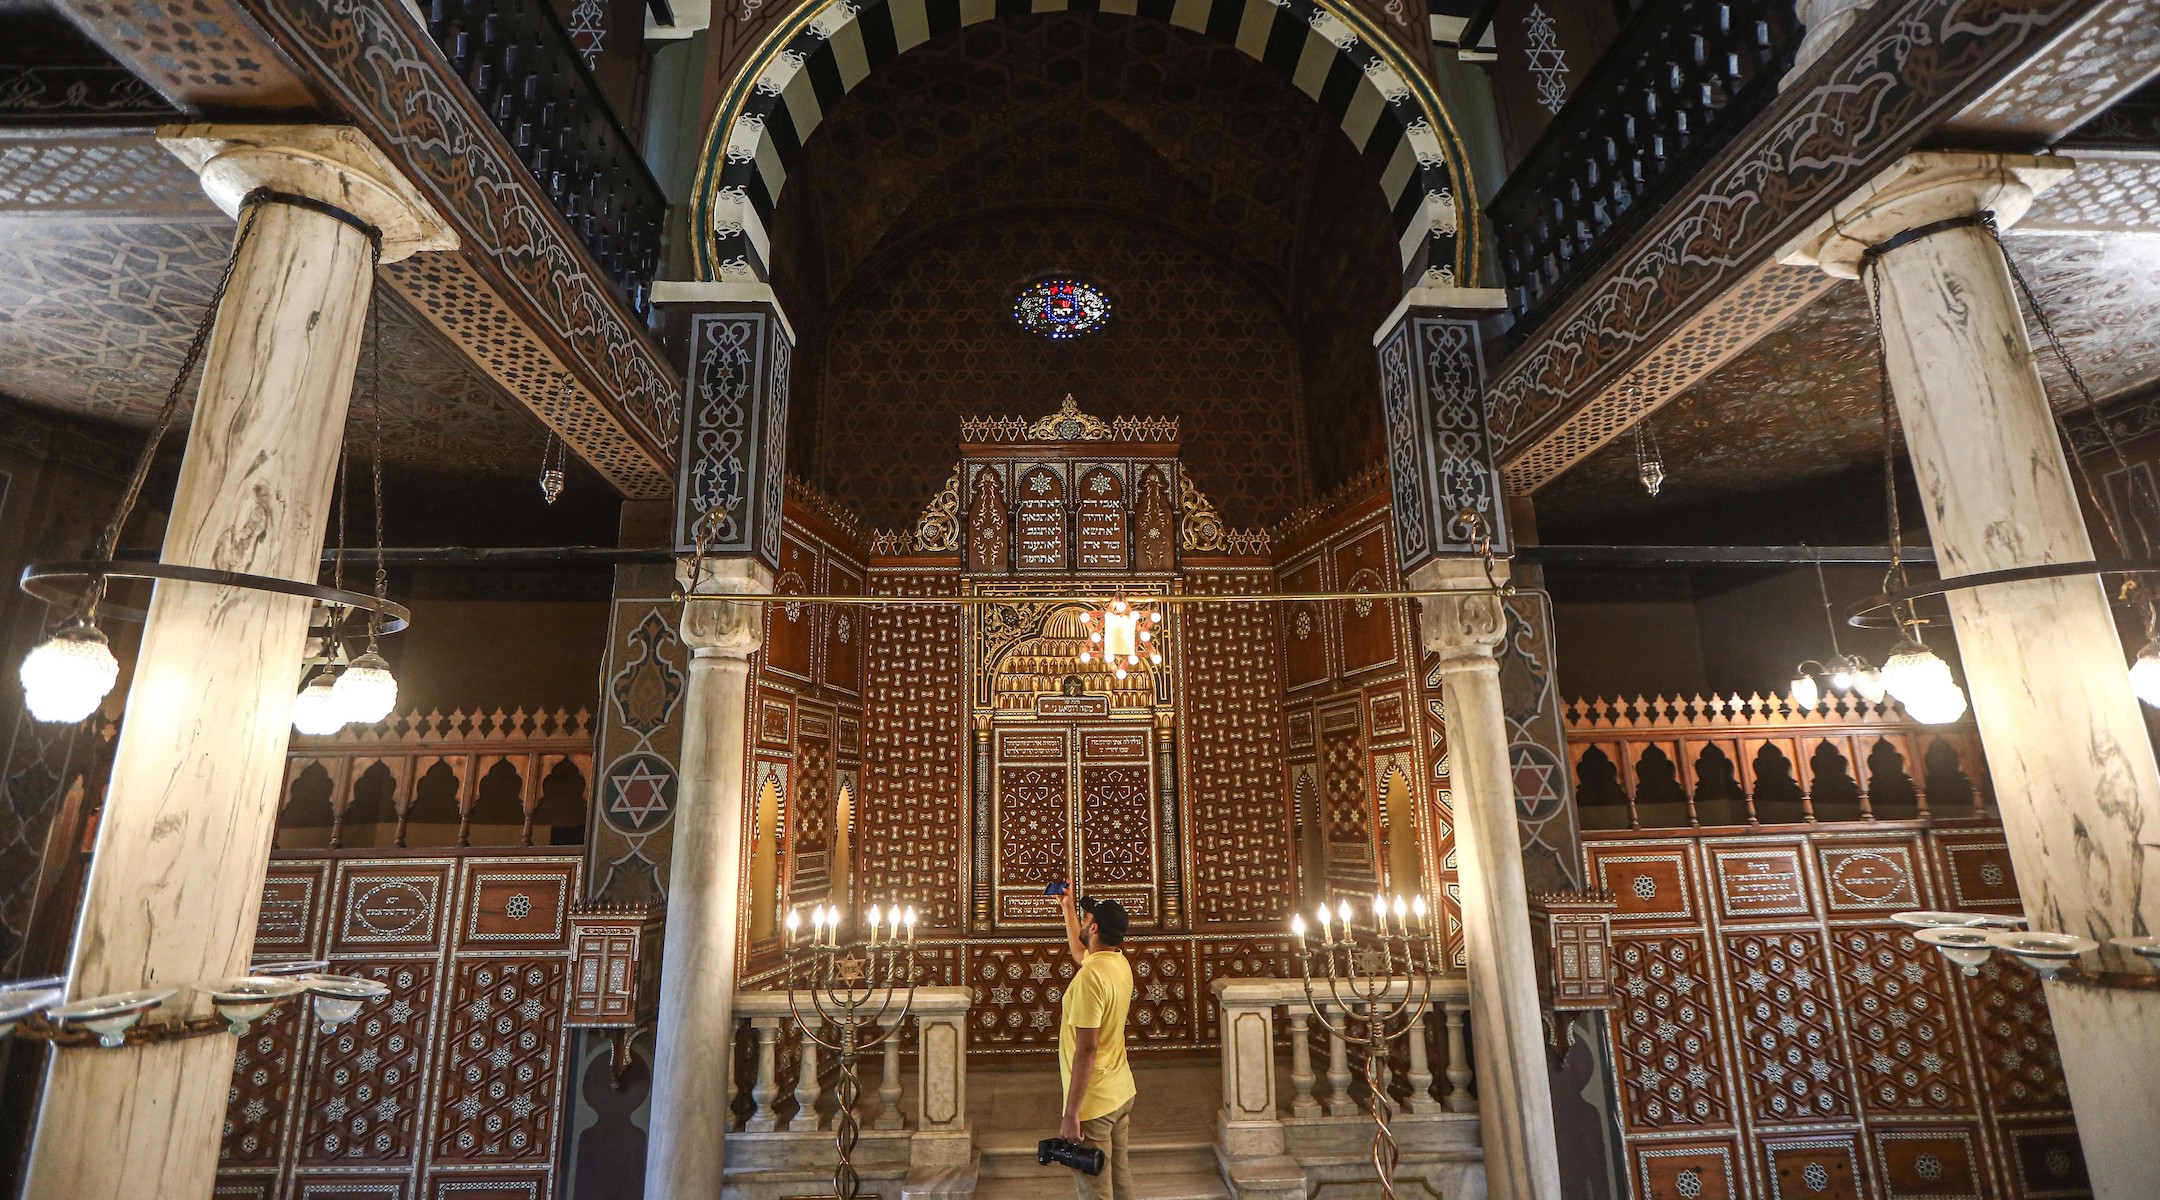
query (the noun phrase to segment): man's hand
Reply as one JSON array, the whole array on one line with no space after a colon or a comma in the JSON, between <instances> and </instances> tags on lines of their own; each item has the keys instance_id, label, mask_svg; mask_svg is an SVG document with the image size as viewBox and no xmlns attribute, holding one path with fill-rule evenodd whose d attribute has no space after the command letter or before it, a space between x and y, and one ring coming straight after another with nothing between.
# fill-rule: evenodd
<instances>
[{"instance_id":1,"label":"man's hand","mask_svg":"<svg viewBox=\"0 0 2160 1200\"><path fill-rule=\"evenodd\" d=\"M1068 1112L1061 1123L1058 1136L1062 1139L1075 1144L1084 1141L1081 1124L1076 1112Z\"/></svg>"},{"instance_id":2,"label":"man's hand","mask_svg":"<svg viewBox=\"0 0 2160 1200\"><path fill-rule=\"evenodd\" d=\"M1057 896L1058 907L1061 917L1069 923L1077 923L1076 898L1073 889L1069 886Z\"/></svg>"}]
</instances>

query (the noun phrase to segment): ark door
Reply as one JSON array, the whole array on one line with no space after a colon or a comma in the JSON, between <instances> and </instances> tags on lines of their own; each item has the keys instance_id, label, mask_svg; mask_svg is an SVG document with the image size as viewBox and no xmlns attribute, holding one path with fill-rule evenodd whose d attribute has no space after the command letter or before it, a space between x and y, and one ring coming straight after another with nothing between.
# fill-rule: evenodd
<instances>
[{"instance_id":1,"label":"ark door","mask_svg":"<svg viewBox=\"0 0 2160 1200\"><path fill-rule=\"evenodd\" d=\"M1040 925L1057 921L1055 901L1043 894L1047 883L1065 879L1087 894L1117 898L1139 926L1160 921L1160 848L1150 726L1140 724L1067 725L1029 722L1001 727L996 731L994 863L997 925L1006 926Z\"/></svg>"}]
</instances>

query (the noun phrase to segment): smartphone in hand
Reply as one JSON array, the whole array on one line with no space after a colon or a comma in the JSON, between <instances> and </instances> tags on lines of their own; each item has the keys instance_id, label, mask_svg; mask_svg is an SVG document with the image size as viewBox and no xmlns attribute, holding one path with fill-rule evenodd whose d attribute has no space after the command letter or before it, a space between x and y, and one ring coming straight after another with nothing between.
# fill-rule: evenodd
<instances>
[{"instance_id":1,"label":"smartphone in hand","mask_svg":"<svg viewBox=\"0 0 2160 1200\"><path fill-rule=\"evenodd\" d=\"M1069 885L1064 881L1055 881L1048 884L1045 889L1045 896L1060 896L1066 893Z\"/></svg>"}]
</instances>

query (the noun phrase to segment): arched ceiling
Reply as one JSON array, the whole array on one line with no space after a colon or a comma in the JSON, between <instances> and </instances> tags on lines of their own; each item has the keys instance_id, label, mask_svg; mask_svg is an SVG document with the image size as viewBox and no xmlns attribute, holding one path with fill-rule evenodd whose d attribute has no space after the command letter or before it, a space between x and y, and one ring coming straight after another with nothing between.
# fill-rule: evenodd
<instances>
[{"instance_id":1,"label":"arched ceiling","mask_svg":"<svg viewBox=\"0 0 2160 1200\"><path fill-rule=\"evenodd\" d=\"M1279 303L1288 303L1298 237L1323 151L1340 139L1317 104L1233 47L1159 22L1092 13L1018 15L971 27L914 49L858 86L815 133L781 203L779 223L788 224L805 174L815 190L825 249L827 295L837 296L878 249L929 224L1006 207L1049 204L1117 211L1170 226L1223 252L1269 283ZM1374 195L1370 215L1386 236L1386 215Z\"/></svg>"},{"instance_id":2,"label":"arched ceiling","mask_svg":"<svg viewBox=\"0 0 2160 1200\"><path fill-rule=\"evenodd\" d=\"M1370 336L1400 294L1400 249L1373 173L1322 108L1278 72L1230 45L1165 23L1091 11L1006 16L935 38L872 72L827 113L790 169L773 224L772 282L800 337L789 420L791 465L877 524L908 520L951 467L956 413L1039 413L1068 391L1098 412L1180 415L1215 458L1224 514L1247 524L1275 520L1379 458L1379 392ZM1052 347L1014 328L1007 312L1017 286L1044 272L1090 278L1128 299L1099 345Z\"/></svg>"}]
</instances>

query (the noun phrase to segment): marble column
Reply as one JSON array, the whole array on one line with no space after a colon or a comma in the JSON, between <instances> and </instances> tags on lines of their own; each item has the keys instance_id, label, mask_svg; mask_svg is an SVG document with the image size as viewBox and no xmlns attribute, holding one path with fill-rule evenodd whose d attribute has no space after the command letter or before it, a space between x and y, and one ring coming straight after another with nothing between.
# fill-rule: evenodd
<instances>
[{"instance_id":1,"label":"marble column","mask_svg":"<svg viewBox=\"0 0 2160 1200\"><path fill-rule=\"evenodd\" d=\"M310 603L301 598L202 584L159 584L142 635L72 953L70 997L83 998L140 988L182 988L160 1017L209 1013L196 984L246 973L270 848ZM288 204L259 206L216 317L163 547L162 561L314 582L325 522L374 275L374 253L364 233L330 215ZM151 1046L54 1053L43 1093L25 1195L35 1200L206 1197L211 1190L236 1043L224 1035ZM197 172L212 201L233 214L248 191L264 185L333 205L382 230L382 261L457 244L428 203L371 144L349 127L196 125L161 129L163 143Z\"/></svg>"},{"instance_id":2,"label":"marble column","mask_svg":"<svg viewBox=\"0 0 2160 1200\"><path fill-rule=\"evenodd\" d=\"M1485 566L1474 558L1432 560L1409 576L1412 588L1465 593L1419 601L1423 647L1436 655L1442 676L1460 890L1488 1193L1495 1200L1559 1200L1561 1193L1545 1046L1510 760L1510 737L1502 700L1497 654L1508 625L1502 601L1488 592ZM1495 567L1504 582L1507 563Z\"/></svg>"},{"instance_id":3,"label":"marble column","mask_svg":"<svg viewBox=\"0 0 2160 1200\"><path fill-rule=\"evenodd\" d=\"M1950 594L1951 615L2025 910L2033 928L2107 938L2160 930L2160 779L2102 583L2094 576L1991 585ZM2090 560L2093 548L2002 254L1984 229L1940 228L1881 254L1877 262L1888 371L1935 550L1945 576ZM2045 988L2095 1193L2121 1199L2152 1194L2149 1142L2160 1115L2160 992L2103 990L2058 983ZM2070 173L2068 160L1929 152L1910 156L1880 175L1787 249L1786 262L1817 264L1833 276L1862 278L1862 252L1907 232L1988 209L2005 228L2024 215L2034 196Z\"/></svg>"},{"instance_id":4,"label":"marble column","mask_svg":"<svg viewBox=\"0 0 2160 1200\"><path fill-rule=\"evenodd\" d=\"M692 651L685 696L678 801L670 867L655 1041L645 1191L646 1200L708 1200L722 1193L725 1133L728 1127L737 957L743 926L743 870L748 852L747 727L751 658L762 641L761 605L726 597L771 592L771 572L753 559L705 560L696 579L683 577L686 596L679 634Z\"/></svg>"}]
</instances>

